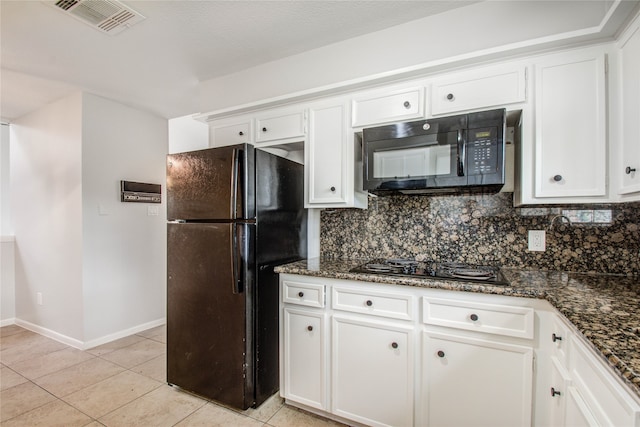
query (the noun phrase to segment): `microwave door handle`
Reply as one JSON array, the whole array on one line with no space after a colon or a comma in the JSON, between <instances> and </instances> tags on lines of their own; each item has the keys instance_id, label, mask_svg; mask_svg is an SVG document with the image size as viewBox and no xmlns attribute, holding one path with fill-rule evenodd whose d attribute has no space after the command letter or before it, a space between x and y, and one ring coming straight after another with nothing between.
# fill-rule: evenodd
<instances>
[{"instance_id":1,"label":"microwave door handle","mask_svg":"<svg viewBox=\"0 0 640 427\"><path fill-rule=\"evenodd\" d=\"M464 162L466 151L466 146L463 135L463 131L459 129L458 134L458 140L457 144L458 152L458 163L457 167L458 171L458 176L465 176L464 167Z\"/></svg>"}]
</instances>

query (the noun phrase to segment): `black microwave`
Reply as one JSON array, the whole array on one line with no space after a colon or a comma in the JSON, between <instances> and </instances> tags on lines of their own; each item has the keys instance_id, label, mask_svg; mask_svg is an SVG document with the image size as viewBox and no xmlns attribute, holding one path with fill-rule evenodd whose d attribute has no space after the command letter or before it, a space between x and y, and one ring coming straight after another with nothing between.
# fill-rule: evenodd
<instances>
[{"instance_id":1,"label":"black microwave","mask_svg":"<svg viewBox=\"0 0 640 427\"><path fill-rule=\"evenodd\" d=\"M423 194L447 192L454 193L495 193L501 189L505 181L505 151L506 109L497 109L453 116L387 125L363 129L363 189L372 193L382 195L390 193Z\"/></svg>"}]
</instances>

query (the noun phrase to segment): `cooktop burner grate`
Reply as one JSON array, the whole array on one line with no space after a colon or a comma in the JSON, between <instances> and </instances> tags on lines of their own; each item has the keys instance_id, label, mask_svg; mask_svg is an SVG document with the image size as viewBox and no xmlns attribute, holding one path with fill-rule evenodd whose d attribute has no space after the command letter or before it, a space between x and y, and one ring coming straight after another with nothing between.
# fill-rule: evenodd
<instances>
[{"instance_id":1,"label":"cooktop burner grate","mask_svg":"<svg viewBox=\"0 0 640 427\"><path fill-rule=\"evenodd\" d=\"M418 277L429 278L443 278L455 280L459 280L488 283L496 285L508 285L508 283L497 267L473 265L453 262L441 263L430 261L419 261L408 259L376 259L349 270L352 272L398 276Z\"/></svg>"}]
</instances>

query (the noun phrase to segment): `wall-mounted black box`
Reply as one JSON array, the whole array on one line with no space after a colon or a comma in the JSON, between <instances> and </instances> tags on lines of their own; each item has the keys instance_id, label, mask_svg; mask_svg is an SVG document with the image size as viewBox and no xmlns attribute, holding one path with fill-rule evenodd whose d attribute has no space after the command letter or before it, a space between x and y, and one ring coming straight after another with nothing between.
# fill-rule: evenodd
<instances>
[{"instance_id":1,"label":"wall-mounted black box","mask_svg":"<svg viewBox=\"0 0 640 427\"><path fill-rule=\"evenodd\" d=\"M161 203L161 185L157 184L141 183L121 180L121 201L124 202L160 203Z\"/></svg>"}]
</instances>

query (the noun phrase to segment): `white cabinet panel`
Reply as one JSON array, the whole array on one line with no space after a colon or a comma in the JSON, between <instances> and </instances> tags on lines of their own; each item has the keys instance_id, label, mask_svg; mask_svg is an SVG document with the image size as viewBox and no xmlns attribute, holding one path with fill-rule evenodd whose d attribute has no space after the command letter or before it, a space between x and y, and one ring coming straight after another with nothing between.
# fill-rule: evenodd
<instances>
[{"instance_id":1,"label":"white cabinet panel","mask_svg":"<svg viewBox=\"0 0 640 427\"><path fill-rule=\"evenodd\" d=\"M605 54L588 50L583 52L574 52L552 57L535 65L536 74L535 123L535 198L581 197L586 196L606 196L607 155L606 112L607 102L605 88Z\"/></svg>"},{"instance_id":2,"label":"white cabinet panel","mask_svg":"<svg viewBox=\"0 0 640 427\"><path fill-rule=\"evenodd\" d=\"M432 84L431 97L431 112L433 116L468 110L501 106L526 101L526 68L522 65L503 65L505 66L487 68L454 74L449 74L442 78L435 79Z\"/></svg>"},{"instance_id":3,"label":"white cabinet panel","mask_svg":"<svg viewBox=\"0 0 640 427\"><path fill-rule=\"evenodd\" d=\"M549 425L552 427L561 427L565 426L565 419L568 388L571 383L566 369L556 357L551 357L551 367L552 371L550 377L550 381L546 383L548 393L545 397L550 400L549 410Z\"/></svg>"},{"instance_id":4,"label":"white cabinet panel","mask_svg":"<svg viewBox=\"0 0 640 427\"><path fill-rule=\"evenodd\" d=\"M640 192L640 60L640 16L632 27L629 35L621 47L622 89L621 93L622 99L622 120L621 163L613 176L623 180L619 194L626 194Z\"/></svg>"},{"instance_id":5,"label":"white cabinet panel","mask_svg":"<svg viewBox=\"0 0 640 427\"><path fill-rule=\"evenodd\" d=\"M346 106L341 104L310 109L310 133L307 146L305 151L308 180L307 186L308 192L308 204L316 208L320 204L347 203L347 181L348 161L346 123Z\"/></svg>"},{"instance_id":6,"label":"white cabinet panel","mask_svg":"<svg viewBox=\"0 0 640 427\"><path fill-rule=\"evenodd\" d=\"M304 311L284 308L284 351L283 360L285 384L283 388L285 398L291 399L314 408L326 409L325 353L324 314L319 312Z\"/></svg>"},{"instance_id":7,"label":"white cabinet panel","mask_svg":"<svg viewBox=\"0 0 640 427\"><path fill-rule=\"evenodd\" d=\"M247 143L252 143L251 122L250 118L242 121L238 121L234 120L230 121L223 121L212 122L210 125L210 147L217 147Z\"/></svg>"},{"instance_id":8,"label":"white cabinet panel","mask_svg":"<svg viewBox=\"0 0 640 427\"><path fill-rule=\"evenodd\" d=\"M417 119L424 116L424 88L420 87L414 87L412 88L401 89L395 90L391 89L387 91L367 94L357 98L352 101L352 127L356 128L390 122L405 121L411 119Z\"/></svg>"},{"instance_id":9,"label":"white cabinet panel","mask_svg":"<svg viewBox=\"0 0 640 427\"><path fill-rule=\"evenodd\" d=\"M411 328L382 323L365 321L334 315L332 323L332 408L335 414L372 426L413 426L413 401L414 397L413 364L413 333Z\"/></svg>"},{"instance_id":10,"label":"white cabinet panel","mask_svg":"<svg viewBox=\"0 0 640 427\"><path fill-rule=\"evenodd\" d=\"M265 115L256 117L255 121L256 125L256 131L255 142L258 143L281 140L285 140L293 138L302 138L306 133L305 121L306 119L304 111L273 111L265 113Z\"/></svg>"},{"instance_id":11,"label":"white cabinet panel","mask_svg":"<svg viewBox=\"0 0 640 427\"><path fill-rule=\"evenodd\" d=\"M612 376L605 369L601 362L595 358L577 338L573 337L571 341L570 374L574 386L579 389L580 393L599 425L608 426L637 426L640 420L640 406L633 400L629 394L620 387Z\"/></svg>"},{"instance_id":12,"label":"white cabinet panel","mask_svg":"<svg viewBox=\"0 0 640 427\"><path fill-rule=\"evenodd\" d=\"M392 294L368 290L364 290L338 287L334 287L332 297L332 308L335 310L340 310L383 317L405 320L413 320L413 296L401 293L396 293Z\"/></svg>"},{"instance_id":13,"label":"white cabinet panel","mask_svg":"<svg viewBox=\"0 0 640 427\"><path fill-rule=\"evenodd\" d=\"M459 336L429 332L423 332L423 382L426 392L423 398L425 417L429 426L526 426L531 424L532 380L533 348Z\"/></svg>"},{"instance_id":14,"label":"white cabinet panel","mask_svg":"<svg viewBox=\"0 0 640 427\"><path fill-rule=\"evenodd\" d=\"M566 406L565 410L566 414L563 426L572 427L598 427L600 426L581 396L579 391L574 386L569 386L567 392Z\"/></svg>"},{"instance_id":15,"label":"white cabinet panel","mask_svg":"<svg viewBox=\"0 0 640 427\"><path fill-rule=\"evenodd\" d=\"M527 307L519 307L432 298L423 298L423 320L425 324L445 326L454 328L501 335L528 338L533 338L534 332L534 309Z\"/></svg>"},{"instance_id":16,"label":"white cabinet panel","mask_svg":"<svg viewBox=\"0 0 640 427\"><path fill-rule=\"evenodd\" d=\"M321 308L325 306L325 285L304 283L289 281L283 281L282 286L283 302L298 305Z\"/></svg>"}]
</instances>

